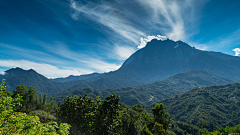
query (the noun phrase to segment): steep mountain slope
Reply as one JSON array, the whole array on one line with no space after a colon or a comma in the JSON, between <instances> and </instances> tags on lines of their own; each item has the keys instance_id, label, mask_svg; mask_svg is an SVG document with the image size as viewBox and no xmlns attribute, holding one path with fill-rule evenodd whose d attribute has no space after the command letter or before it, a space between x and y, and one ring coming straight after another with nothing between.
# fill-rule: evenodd
<instances>
[{"instance_id":1,"label":"steep mountain slope","mask_svg":"<svg viewBox=\"0 0 240 135\"><path fill-rule=\"evenodd\" d=\"M161 101L168 109L166 111L170 113L172 120L180 121L195 125L198 125L200 121L204 121L208 123L209 127L205 127L211 130L216 129L216 127L234 126L234 125L239 124L240 116L240 111L239 113L240 105L240 83L233 83L233 84L205 87L199 87L189 91L181 95L176 96L172 98ZM147 107L149 111L154 105L153 106Z\"/></svg>"},{"instance_id":2,"label":"steep mountain slope","mask_svg":"<svg viewBox=\"0 0 240 135\"><path fill-rule=\"evenodd\" d=\"M138 104L149 105L157 101L158 101L172 97L178 94L181 94L195 87L203 86L207 86L221 84L226 84L234 82L234 81L208 73L204 71L200 71L192 70L192 71L185 73L178 74L163 81L159 81L151 84L142 85L130 87L113 90L108 89L106 90L93 89L89 88L82 89L76 90L78 89L71 89L77 91L68 92L61 94L55 96L55 99L59 101L66 96L67 96L71 93L75 95L82 95L87 94L92 97L99 96L103 98L111 94L120 95L121 99L121 103L122 102L128 105L133 105Z\"/></svg>"},{"instance_id":3,"label":"steep mountain slope","mask_svg":"<svg viewBox=\"0 0 240 135\"><path fill-rule=\"evenodd\" d=\"M199 53L200 51L180 41L175 42L171 40L167 40L163 41L154 39L150 42L143 48L139 50L131 56L125 61L120 69L120 70L125 69L131 70L132 69L136 70L137 73L142 75L146 80L150 80L154 81L166 79L166 78L182 72L186 72L186 71L182 69L182 65L188 61L188 59L195 55Z\"/></svg>"},{"instance_id":4,"label":"steep mountain slope","mask_svg":"<svg viewBox=\"0 0 240 135\"><path fill-rule=\"evenodd\" d=\"M180 73L188 72L192 70L201 70L206 71L213 74L227 78L239 81L240 75L240 57L227 55L222 53L217 52L213 52L203 51L196 49L181 41L164 40L164 41L154 39L148 43L145 47L137 51L128 58L118 70L95 77L93 81L88 81L68 89L68 90L75 89L73 90L79 89L88 88L86 87L97 89L116 89L143 84L152 83L158 81L160 81L177 74Z\"/></svg>"},{"instance_id":5,"label":"steep mountain slope","mask_svg":"<svg viewBox=\"0 0 240 135\"><path fill-rule=\"evenodd\" d=\"M217 52L211 52L198 50L181 41L177 41L167 40L163 41L159 40L153 40L148 43L146 47L139 50L126 60L120 69L130 69L128 70L134 69L136 72L136 74L141 74L143 78L148 80L155 81L167 78L181 72L187 72L194 69L199 70L203 70L213 74L233 79L239 79L240 75L240 57L232 56Z\"/></svg>"}]
</instances>

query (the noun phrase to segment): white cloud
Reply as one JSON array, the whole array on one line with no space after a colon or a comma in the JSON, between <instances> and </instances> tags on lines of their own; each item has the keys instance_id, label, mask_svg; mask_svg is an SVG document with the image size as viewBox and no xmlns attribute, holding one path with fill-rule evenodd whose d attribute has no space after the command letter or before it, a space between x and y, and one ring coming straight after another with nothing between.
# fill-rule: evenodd
<instances>
[{"instance_id":1,"label":"white cloud","mask_svg":"<svg viewBox=\"0 0 240 135\"><path fill-rule=\"evenodd\" d=\"M39 73L47 77L53 78L56 77L65 77L71 75L79 75L89 73L93 73L93 71L84 69L74 68L69 68L67 67L61 68L51 65L43 63L38 63L30 61L24 60L0 60L0 66L2 67L13 68L18 67L22 68L26 70L31 69L33 69Z\"/></svg>"},{"instance_id":2,"label":"white cloud","mask_svg":"<svg viewBox=\"0 0 240 135\"><path fill-rule=\"evenodd\" d=\"M240 54L240 48L236 48L232 50L235 52L235 56L239 56Z\"/></svg>"},{"instance_id":3,"label":"white cloud","mask_svg":"<svg viewBox=\"0 0 240 135\"><path fill-rule=\"evenodd\" d=\"M0 75L5 75L6 73L5 72L1 72Z\"/></svg>"},{"instance_id":4,"label":"white cloud","mask_svg":"<svg viewBox=\"0 0 240 135\"><path fill-rule=\"evenodd\" d=\"M139 49L145 47L147 43L151 41L153 39L161 40L165 40L168 38L165 36L158 35L156 36L148 36L145 38L141 37L143 38L140 38L140 45L138 47Z\"/></svg>"},{"instance_id":5,"label":"white cloud","mask_svg":"<svg viewBox=\"0 0 240 135\"><path fill-rule=\"evenodd\" d=\"M128 46L122 46L116 45L114 49L115 54L117 54L119 60L125 60L131 56L136 50L132 47Z\"/></svg>"}]
</instances>

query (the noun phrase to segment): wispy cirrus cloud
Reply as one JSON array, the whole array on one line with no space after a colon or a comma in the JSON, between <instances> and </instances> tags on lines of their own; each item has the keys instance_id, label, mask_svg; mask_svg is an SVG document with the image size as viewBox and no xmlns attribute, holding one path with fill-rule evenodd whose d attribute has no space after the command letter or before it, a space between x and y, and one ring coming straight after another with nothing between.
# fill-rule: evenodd
<instances>
[{"instance_id":1,"label":"wispy cirrus cloud","mask_svg":"<svg viewBox=\"0 0 240 135\"><path fill-rule=\"evenodd\" d=\"M139 35L140 36L145 36L145 34L141 31L137 29L130 25L126 24L125 20L122 19L117 17L113 11L112 8L113 5L109 5L106 3L102 4L98 4L90 2L89 1L87 5L84 5L80 2L79 1L71 0L71 7L75 12L76 13L72 14L72 18L76 20L80 19L80 18L82 14L93 21L97 22L103 25L121 36L136 44L138 44Z\"/></svg>"},{"instance_id":2,"label":"wispy cirrus cloud","mask_svg":"<svg viewBox=\"0 0 240 135\"><path fill-rule=\"evenodd\" d=\"M214 46L218 45L218 48L222 48L228 46L228 47L231 46L236 46L236 43L237 45L240 41L240 29L237 30L230 34L223 36L220 37L216 39L211 40L208 44L210 45L208 46Z\"/></svg>"},{"instance_id":3,"label":"wispy cirrus cloud","mask_svg":"<svg viewBox=\"0 0 240 135\"><path fill-rule=\"evenodd\" d=\"M109 30L114 32L109 36L115 40L126 40L124 46L129 45L129 41L134 43L135 47L141 48L145 46L145 44L153 39L150 35L159 34L175 40L183 40L191 36L195 31L189 27L196 27L197 23L196 23L199 18L196 14L195 10L197 7L201 7L204 3L203 1L196 4L189 0L184 0L180 2L176 1L160 0L154 0L148 1L144 0L126 1L122 1L100 2L96 3L90 2L82 3L76 0L70 0L71 7L74 11L71 17L75 20L80 20L86 18L98 23L104 26ZM136 10L129 10L133 8Z\"/></svg>"},{"instance_id":4,"label":"wispy cirrus cloud","mask_svg":"<svg viewBox=\"0 0 240 135\"><path fill-rule=\"evenodd\" d=\"M159 31L161 35L167 36L169 38L176 40L185 40L191 36L197 31L196 28L198 25L197 21L201 18L198 16L196 10L205 4L205 0L198 3L194 3L193 1L187 0L178 1L170 0L137 0L142 6L148 14L150 16L148 17L149 21L147 21L150 28L151 27Z\"/></svg>"},{"instance_id":5,"label":"wispy cirrus cloud","mask_svg":"<svg viewBox=\"0 0 240 135\"><path fill-rule=\"evenodd\" d=\"M89 52L87 54L85 53L78 52L70 50L70 49L67 45L59 43L57 43L53 45L47 45L49 44L44 45L45 48L52 53L56 54L60 56L71 60L78 63L79 66L80 64L82 68L87 69L91 69L92 71L103 72L107 72L115 70L117 70L121 64L119 65L118 65L114 63L110 63L100 59L103 59L96 54Z\"/></svg>"},{"instance_id":6,"label":"wispy cirrus cloud","mask_svg":"<svg viewBox=\"0 0 240 135\"><path fill-rule=\"evenodd\" d=\"M98 1L76 0L65 1L62 3L57 3L50 1L44 1L38 0L38 5L33 1L28 2L32 7L27 10L22 10L21 19L22 23L18 23L10 22L4 19L0 23L7 32L4 32L1 39L8 38L10 39L3 42L6 46L0 46L0 52L4 55L4 51L8 50L8 56L0 58L3 61L16 63L12 65L18 65L20 61L31 65L33 69L38 66L39 67L54 69L60 73L53 72L53 75L46 74L51 77L65 75L61 74L59 69L64 69L65 73L82 74L89 71L100 72L106 72L118 69L123 61L138 49L143 47L154 38L159 39L159 35L164 35L175 40L183 40L189 37L195 29L191 31L189 27L195 27L198 16L194 12L196 5L202 5L198 3L194 5L190 0L177 1L161 0L132 0L128 1L124 0ZM28 12L32 10L39 12L43 12L43 16L35 17L35 15ZM13 7L19 10L14 11L14 15L23 7L19 6L21 8ZM19 2L18 4L25 4L25 2ZM33 9L36 5L40 8ZM69 64L72 68L66 68ZM89 46L84 44L89 42ZM80 47L77 43L82 44ZM148 36L150 35L158 35L156 36ZM69 6L72 11L69 11ZM7 10L12 8L5 8ZM91 45L91 43L98 45ZM44 12L42 9L44 6ZM69 12L71 16L69 18ZM18 19L19 14L16 18ZM72 70L73 72L67 71Z\"/></svg>"},{"instance_id":7,"label":"wispy cirrus cloud","mask_svg":"<svg viewBox=\"0 0 240 135\"><path fill-rule=\"evenodd\" d=\"M97 30L98 29L104 33L107 33L107 39L103 43L103 49L107 52L106 54L112 58L119 61L123 62L125 60L138 49L142 48L149 42L153 39L166 39L166 37L176 40L184 40L192 35L196 30L190 30L189 31L190 27L195 27L197 24L198 17L194 11L194 6L202 6L198 2L197 5L188 0L184 0L180 2L164 0L152 0L116 1L117 0L109 1L98 1L97 3L86 1L70 0L70 6L73 11L72 18L77 21L82 21L84 18L98 24ZM96 62L101 63L106 66L97 66L92 61L100 60L99 57L92 58L94 59L76 60L84 63L92 68L97 67L100 69L104 69L108 72L110 67L110 69L115 70L122 64L116 64L106 63L106 61ZM70 57L73 55L65 52L61 54L70 54L65 57ZM149 36L154 34L157 36ZM72 59L78 58L74 56ZM111 66L108 68L106 67L107 66Z\"/></svg>"},{"instance_id":8,"label":"wispy cirrus cloud","mask_svg":"<svg viewBox=\"0 0 240 135\"><path fill-rule=\"evenodd\" d=\"M80 75L95 72L107 72L116 70L122 65L120 64L110 63L102 60L98 55L89 52L86 54L70 50L68 46L64 44L59 42L52 44L48 44L43 42L38 42L45 52L29 49L14 46L0 43L2 49L0 51L2 53L7 50L8 54L16 55L17 54L23 58L30 58L31 60L8 59L8 60L4 59L0 59L0 67L4 67L13 68L17 66L25 69L29 69L31 68L48 77L61 77L71 75L69 74L76 75ZM66 68L65 65L71 66ZM52 64L46 64L50 62Z\"/></svg>"},{"instance_id":9,"label":"wispy cirrus cloud","mask_svg":"<svg viewBox=\"0 0 240 135\"><path fill-rule=\"evenodd\" d=\"M184 21L182 17L181 11L181 7L174 1L170 2L168 2L164 0L154 0L150 1L142 0L138 0L148 11L151 16L151 23L157 26L161 26L156 29L161 29L162 32L168 37L179 40L180 39L184 39L185 37Z\"/></svg>"},{"instance_id":10,"label":"wispy cirrus cloud","mask_svg":"<svg viewBox=\"0 0 240 135\"><path fill-rule=\"evenodd\" d=\"M3 54L7 53L9 55L17 55L23 57L21 58L26 58L36 61L42 61L50 63L59 64L66 62L67 61L64 61L56 57L45 52L31 49L23 48L12 45L0 43L0 52Z\"/></svg>"},{"instance_id":11,"label":"wispy cirrus cloud","mask_svg":"<svg viewBox=\"0 0 240 135\"><path fill-rule=\"evenodd\" d=\"M235 47L239 46L240 38L240 29L237 30L227 35L222 36L212 40L206 43L196 44L198 43L189 43L192 45L196 47L197 48L203 48L203 50L209 50L222 52L222 50L223 50L227 51L223 53L229 53L230 55L230 52L235 50L235 56L238 56L238 48ZM232 50L230 48L236 48Z\"/></svg>"}]
</instances>

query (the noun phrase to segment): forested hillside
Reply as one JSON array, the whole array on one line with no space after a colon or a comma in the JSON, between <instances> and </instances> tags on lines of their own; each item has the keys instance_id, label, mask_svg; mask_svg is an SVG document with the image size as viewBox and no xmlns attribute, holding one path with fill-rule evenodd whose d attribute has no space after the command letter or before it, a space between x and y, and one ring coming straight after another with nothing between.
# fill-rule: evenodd
<instances>
[{"instance_id":1,"label":"forested hillside","mask_svg":"<svg viewBox=\"0 0 240 135\"><path fill-rule=\"evenodd\" d=\"M206 122L209 125L204 127L211 131L217 129L218 127L233 126L239 124L240 118L240 83L234 83L233 84L205 87L199 87L189 91L181 95L178 95L172 98L161 101L161 103L164 103L168 109L167 110L171 115L173 120L185 122L190 124L197 125L202 121ZM153 106L147 107L149 111L154 105Z\"/></svg>"},{"instance_id":2,"label":"forested hillside","mask_svg":"<svg viewBox=\"0 0 240 135\"><path fill-rule=\"evenodd\" d=\"M142 85L130 87L114 90L109 89L103 90L88 88L82 89L85 87L79 87L65 90L70 92L65 93L56 95L55 98L57 101L61 101L64 97L72 93L72 94L77 95L82 95L87 94L92 97L99 96L103 99L109 95L111 94L120 95L121 97L121 102L131 106L136 104L149 105L158 101L165 99L170 98L176 95L181 94L196 87L203 86L217 85L224 84L233 83L234 81L232 80L217 76L214 75L207 72L203 71L192 70L192 71L186 73L182 73L169 78L163 81L159 81L151 84ZM76 90L71 92L70 89L71 90Z\"/></svg>"},{"instance_id":3,"label":"forested hillside","mask_svg":"<svg viewBox=\"0 0 240 135\"><path fill-rule=\"evenodd\" d=\"M97 97L93 98L86 95L82 96L68 96L61 102L57 106L54 102L53 97L49 100L45 94L44 97L36 95L37 89L33 86L28 88L22 84L17 86L13 93L5 91L4 80L0 87L0 115L1 119L0 124L0 133L7 134L59 134L64 135L69 134L95 134L100 135L104 134L108 135L119 134L134 135L147 134L151 135L169 134L174 135L174 132L181 134L189 133L194 134L199 134L199 128L179 122L172 121L169 114L165 113L166 107L162 104L157 104L152 109L152 114L146 111L142 105L135 105L131 107L124 104L120 103L120 96L110 95L106 98L102 100ZM58 121L58 123L67 122L59 125L53 121Z\"/></svg>"},{"instance_id":4,"label":"forested hillside","mask_svg":"<svg viewBox=\"0 0 240 135\"><path fill-rule=\"evenodd\" d=\"M223 133L240 133L238 122L240 120L235 118L239 118L240 114L238 112L239 108L240 84L238 83L219 86L204 87L196 88L183 94L170 99L164 100L151 106L147 106L147 111L144 106L137 104L130 106L120 103L121 99L119 96L109 95L103 100L99 97L95 97L93 98L86 95L80 96L71 95L67 96L57 105L54 101L54 97L48 98L46 94L44 96L36 94L37 90L33 85L28 88L22 84L17 86L13 93L5 91L4 82L2 82L0 94L1 110L0 133L8 134L12 134L16 133L21 134L41 134L55 133L64 135L69 133L74 135L83 134L101 134L111 135L115 134L120 135L124 134L129 135L184 135L188 134L193 135L211 135ZM164 104L168 105L169 109L168 109ZM188 121L193 122L190 125Z\"/></svg>"}]
</instances>

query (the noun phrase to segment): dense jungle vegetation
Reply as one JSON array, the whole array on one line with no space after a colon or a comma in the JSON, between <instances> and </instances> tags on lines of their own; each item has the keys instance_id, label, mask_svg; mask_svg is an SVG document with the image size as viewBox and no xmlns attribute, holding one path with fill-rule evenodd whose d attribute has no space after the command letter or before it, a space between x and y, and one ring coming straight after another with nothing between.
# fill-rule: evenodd
<instances>
[{"instance_id":1,"label":"dense jungle vegetation","mask_svg":"<svg viewBox=\"0 0 240 135\"><path fill-rule=\"evenodd\" d=\"M204 126L209 125L203 121L199 123L199 127L181 122L172 120L169 113L166 112L167 109L163 103L156 103L150 112L146 111L145 106L137 104L133 106L126 105L120 102L120 96L110 95L103 100L98 97L93 98L86 95L80 96L71 95L67 96L57 104L55 102L53 97L49 98L45 95L36 95L37 91L35 87L31 86L28 88L22 84L17 86L15 91L12 93L5 91L4 80L3 81L0 88L0 107L1 111L0 132L2 134L69 134L77 135L80 134L93 135L97 134L102 135L111 135L115 134L124 135L166 135L164 134L173 135L184 135L191 134L195 135L206 134L211 134L209 135L224 133L240 133L240 125L233 127L220 128L210 133Z\"/></svg>"}]
</instances>

